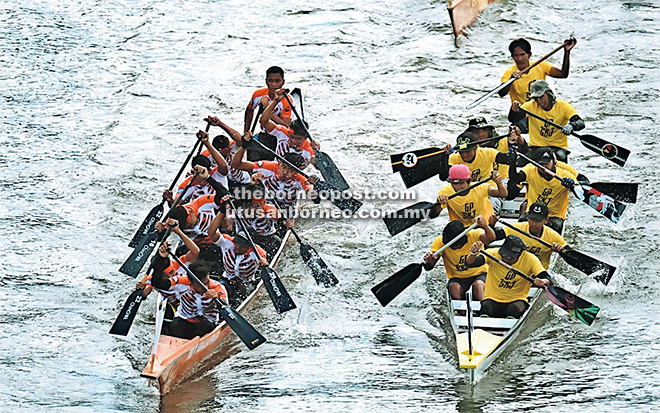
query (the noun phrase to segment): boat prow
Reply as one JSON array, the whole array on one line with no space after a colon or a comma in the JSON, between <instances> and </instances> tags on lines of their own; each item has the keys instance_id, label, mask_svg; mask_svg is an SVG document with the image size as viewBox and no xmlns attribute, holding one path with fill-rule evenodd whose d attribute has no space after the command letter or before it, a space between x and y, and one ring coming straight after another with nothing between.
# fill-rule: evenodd
<instances>
[{"instance_id":1,"label":"boat prow","mask_svg":"<svg viewBox=\"0 0 660 413\"><path fill-rule=\"evenodd\" d=\"M497 0L449 0L448 10L453 30L456 37L457 37L476 20L479 15L488 5Z\"/></svg>"}]
</instances>

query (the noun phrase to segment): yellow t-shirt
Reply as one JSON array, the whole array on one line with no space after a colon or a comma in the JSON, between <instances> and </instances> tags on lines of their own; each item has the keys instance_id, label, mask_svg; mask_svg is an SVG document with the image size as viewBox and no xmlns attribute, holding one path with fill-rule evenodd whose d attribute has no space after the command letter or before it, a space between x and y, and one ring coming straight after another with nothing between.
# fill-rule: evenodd
<instances>
[{"instance_id":1,"label":"yellow t-shirt","mask_svg":"<svg viewBox=\"0 0 660 413\"><path fill-rule=\"evenodd\" d=\"M508 178L509 176L509 165L505 163L501 164L493 161L493 170L498 171L503 179ZM508 138L502 138L499 142L496 150L501 153L508 153L509 149Z\"/></svg>"},{"instance_id":2,"label":"yellow t-shirt","mask_svg":"<svg viewBox=\"0 0 660 413\"><path fill-rule=\"evenodd\" d=\"M530 163L521 169L526 174L527 178L528 186L526 198L528 202L527 209L535 202L541 202L547 205L549 210L549 217L559 217L566 220L566 215L570 190L562 185L560 181L553 178L548 181L540 175L537 167ZM567 170L560 168L556 168L556 175L562 178L568 177L577 182L577 178Z\"/></svg>"},{"instance_id":3,"label":"yellow t-shirt","mask_svg":"<svg viewBox=\"0 0 660 413\"><path fill-rule=\"evenodd\" d=\"M575 176L577 177L578 173L574 168L567 164L563 162L559 161L557 161L556 166L569 172Z\"/></svg>"},{"instance_id":4,"label":"yellow t-shirt","mask_svg":"<svg viewBox=\"0 0 660 413\"><path fill-rule=\"evenodd\" d=\"M567 136L558 129L542 121L528 115L529 127L530 146L553 146L568 149L567 140ZM557 99L555 103L549 111L545 111L534 101L530 101L522 105L523 109L540 116L562 126L566 125L573 116L577 115L576 111L568 102Z\"/></svg>"},{"instance_id":5,"label":"yellow t-shirt","mask_svg":"<svg viewBox=\"0 0 660 413\"><path fill-rule=\"evenodd\" d=\"M536 240L526 236L508 227L504 227L504 231L507 236L513 234L521 237L528 246L526 250L538 257L545 269L549 268L551 255L553 251ZM542 234L540 238L544 241L551 244L556 242L563 246L568 245L561 235L551 228L544 226ZM516 227L524 231L529 233L529 222L518 222L513 224Z\"/></svg>"},{"instance_id":6,"label":"yellow t-shirt","mask_svg":"<svg viewBox=\"0 0 660 413\"><path fill-rule=\"evenodd\" d=\"M517 300L527 300L527 296L532 284L514 273L514 272L484 256L488 265L488 269L484 294L485 299L491 299L500 303L510 303ZM537 257L527 251L523 251L521 255L515 263L511 266L533 278L545 270ZM498 252L499 248L492 248L485 251L501 260L501 257Z\"/></svg>"},{"instance_id":7,"label":"yellow t-shirt","mask_svg":"<svg viewBox=\"0 0 660 413\"><path fill-rule=\"evenodd\" d=\"M475 222L477 216L481 215L487 220L493 213L493 208L488 198L488 191L489 185L482 184L470 190L467 194L458 196L449 200L448 205L449 216L451 220L460 220L464 226L468 226ZM445 186L439 191L439 195L445 194L449 196L455 192L451 184Z\"/></svg>"},{"instance_id":8,"label":"yellow t-shirt","mask_svg":"<svg viewBox=\"0 0 660 413\"><path fill-rule=\"evenodd\" d=\"M465 164L470 168L472 180L476 182L484 179L490 177L493 170L493 166L496 157L499 153L498 150L493 148L477 147L475 159L471 163L467 163L462 160L459 153L455 153L449 156L449 165L451 166L459 164Z\"/></svg>"},{"instance_id":9,"label":"yellow t-shirt","mask_svg":"<svg viewBox=\"0 0 660 413\"><path fill-rule=\"evenodd\" d=\"M451 247L447 248L442 254L445 270L449 279L454 278L467 278L476 276L487 272L487 264L480 266L471 268L467 267L465 261L470 252L471 245L480 240L480 235L485 232L481 229L476 229L471 231L467 235L468 241L464 246L456 250ZM445 245L442 240L442 236L438 236L434 241L431 248L431 252L436 252Z\"/></svg>"},{"instance_id":10,"label":"yellow t-shirt","mask_svg":"<svg viewBox=\"0 0 660 413\"><path fill-rule=\"evenodd\" d=\"M517 101L522 104L526 102L530 99L530 93L531 83L537 80L545 80L553 65L545 61L533 68L527 73L512 83L509 93L512 101ZM517 65L514 65L507 69L507 70L502 77L501 83L508 81L513 73L513 72L518 71ZM530 61L530 66L535 63Z\"/></svg>"}]
</instances>

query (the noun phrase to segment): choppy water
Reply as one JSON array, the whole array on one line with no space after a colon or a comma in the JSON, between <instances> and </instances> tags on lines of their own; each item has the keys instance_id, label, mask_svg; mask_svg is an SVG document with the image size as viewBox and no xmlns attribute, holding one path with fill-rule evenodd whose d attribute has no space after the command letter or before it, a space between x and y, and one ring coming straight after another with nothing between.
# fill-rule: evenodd
<instances>
[{"instance_id":1,"label":"choppy water","mask_svg":"<svg viewBox=\"0 0 660 413\"><path fill-rule=\"evenodd\" d=\"M36 1L0 3L2 118L0 133L0 262L0 376L0 410L121 411L251 411L258 409L309 411L418 411L429 408L441 411L575 411L651 411L660 404L658 285L657 155L658 143L660 6L654 1L585 0L580 2L506 1L493 4L469 33L454 44L444 1L327 2L89 1ZM616 226L596 216L583 204L571 204L567 238L571 244L620 268L607 288L561 264L567 288L582 284L579 294L603 307L598 320L590 329L553 310L537 331L494 365L472 393L443 345L445 338L430 307L439 300L423 279L383 310L368 289L409 262L418 262L447 218L424 224L391 239L380 221L330 221L303 224L301 234L316 247L341 281L337 289L318 288L292 247L279 270L300 309L277 316L266 298L248 318L270 341L251 353L236 345L236 353L207 373L183 385L163 399L138 376L149 354L151 300L144 305L127 339L106 334L134 281L116 271L130 252L125 244L174 175L205 115L216 114L240 130L244 107L253 90L262 86L266 67L277 63L285 68L287 85L306 88L310 128L355 189L404 188L399 178L389 172L388 154L451 142L472 115L481 114L503 129L509 100L495 98L467 113L463 107L496 84L511 61L505 48L513 37L527 36L538 58L573 33L578 38L569 79L553 82L558 96L573 103L588 125L584 131L621 144L633 152L625 168L619 168L571 140L572 163L594 181L641 182L640 199ZM418 186L419 199L431 200L441 183L433 180ZM366 207L386 208L384 200ZM550 61L560 66L561 52Z\"/></svg>"}]
</instances>

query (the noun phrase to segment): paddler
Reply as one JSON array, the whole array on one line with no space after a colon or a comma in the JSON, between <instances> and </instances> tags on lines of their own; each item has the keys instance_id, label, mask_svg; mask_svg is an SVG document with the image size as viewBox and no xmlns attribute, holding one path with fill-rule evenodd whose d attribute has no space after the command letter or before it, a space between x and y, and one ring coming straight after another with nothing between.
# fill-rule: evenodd
<instances>
[{"instance_id":1,"label":"paddler","mask_svg":"<svg viewBox=\"0 0 660 413\"><path fill-rule=\"evenodd\" d=\"M510 168L510 179L508 187L510 199L515 197L519 192L518 183L527 181L528 185L526 194L527 208L526 213L534 202L541 202L548 206L549 212L549 219L547 225L558 233L562 232L568 206L569 195L577 180L576 176L567 169L559 168L552 148L542 147L531 151L530 158L534 160L547 169L553 172L560 177L561 181L554 178L539 168L530 163L518 171L516 167ZM525 213L520 219L526 219Z\"/></svg>"},{"instance_id":2,"label":"paddler","mask_svg":"<svg viewBox=\"0 0 660 413\"><path fill-rule=\"evenodd\" d=\"M507 153L500 153L497 149L484 147L480 147L479 140L473 133L468 130L460 134L457 138L458 153L454 153L449 156L449 166L462 164L468 166L470 171L471 176L474 181L482 180L490 176L493 170L494 163L507 164L511 162ZM521 137L513 130L508 137L509 145L515 145ZM447 145L444 149L450 149L451 145Z\"/></svg>"},{"instance_id":3,"label":"paddler","mask_svg":"<svg viewBox=\"0 0 660 413\"><path fill-rule=\"evenodd\" d=\"M514 234L524 239L527 246L526 250L538 257L545 269L549 267L552 252L560 252L568 245L562 236L553 229L547 226L549 219L549 210L546 204L540 202L536 202L531 205L527 214L527 222L516 222L512 224L514 226L537 237L551 245L551 247L547 247L536 240L521 234L517 231L506 226L494 229L496 239L499 240L506 238L506 236ZM490 224L494 225L496 221L492 216Z\"/></svg>"},{"instance_id":4,"label":"paddler","mask_svg":"<svg viewBox=\"0 0 660 413\"><path fill-rule=\"evenodd\" d=\"M481 302L481 314L489 317L506 318L520 318L529 307L527 299L531 284L505 267L478 253L484 246L480 240L471 245L471 251L466 260L467 266L471 268L478 267L488 264L488 268L484 292L484 298ZM534 279L532 284L538 288L550 286L549 275L537 257L524 249L527 247L520 237L513 235L508 235L501 247L487 249L486 252L501 260Z\"/></svg>"},{"instance_id":5,"label":"paddler","mask_svg":"<svg viewBox=\"0 0 660 413\"><path fill-rule=\"evenodd\" d=\"M509 120L519 126L523 131L528 130L530 138L529 145L531 149L542 147L551 147L559 161L567 162L569 152L567 138L572 132L582 130L585 126L584 122L573 107L567 102L556 98L554 93L545 80L538 80L531 84L530 97L533 99L523 104L517 101L513 101L509 115ZM558 129L540 120L521 112L519 107L543 118L552 120L556 124L561 125L563 129ZM525 119L529 123L525 126Z\"/></svg>"},{"instance_id":6,"label":"paddler","mask_svg":"<svg viewBox=\"0 0 660 413\"><path fill-rule=\"evenodd\" d=\"M442 253L444 267L448 277L447 288L452 298L456 300L464 300L466 291L471 288L475 300L481 301L484 297L483 293L486 279L487 266L473 267L468 267L465 261L472 245L479 240L484 244L488 244L495 239L495 233L483 216L478 216L476 220L477 224L481 229L475 229L469 232ZM424 259L425 263L424 267L428 272L434 268L439 258L434 258L434 253L462 233L466 229L461 221L450 221L445 227L442 234L434 240L430 251L425 254Z\"/></svg>"},{"instance_id":7,"label":"paddler","mask_svg":"<svg viewBox=\"0 0 660 413\"><path fill-rule=\"evenodd\" d=\"M488 198L489 196L502 197L507 197L507 188L503 185L501 175L496 171L492 171L492 180L496 185L495 187L485 183L469 190L466 194L460 195L449 200L450 195L461 190L469 187L473 180L470 174L470 170L466 164L453 165L449 170L448 185L444 186L439 192L437 199L438 205L432 208L430 212L430 218L436 218L444 208L448 208L450 220L458 220L462 222L464 226L468 226L475 222L476 217L480 215L487 219L493 214L493 208Z\"/></svg>"},{"instance_id":8,"label":"paddler","mask_svg":"<svg viewBox=\"0 0 660 413\"><path fill-rule=\"evenodd\" d=\"M530 84L536 80L545 80L547 76L558 78L567 78L569 74L570 64L570 51L576 45L577 41L573 36L565 41L564 54L561 70L546 61L541 62L527 73L523 74L521 72L536 62L529 62L532 54L530 43L525 38L514 39L509 46L509 51L515 63L502 75L502 83L508 82L512 77L518 79L511 84L498 92L501 97L510 94L512 102L516 101L524 103L530 100Z\"/></svg>"},{"instance_id":9,"label":"paddler","mask_svg":"<svg viewBox=\"0 0 660 413\"><path fill-rule=\"evenodd\" d=\"M243 133L249 132L254 114L254 110L259 107L262 101L262 97L266 97L270 101L275 99L275 91L282 88L285 82L284 77L284 72L282 68L277 66L272 66L267 69L266 74L266 84L267 88L260 89L254 92L245 110L244 121L244 129ZM291 120L291 108L286 99L277 102L276 106L271 113L270 119L277 124L289 127Z\"/></svg>"},{"instance_id":10,"label":"paddler","mask_svg":"<svg viewBox=\"0 0 660 413\"><path fill-rule=\"evenodd\" d=\"M315 141L310 143L307 139L307 135L306 128L308 123L303 120L297 119L291 122L289 127L278 124L272 120L273 111L284 98L285 93L285 89L279 89L275 91L275 97L269 102L267 97L262 97L262 102L266 107L260 119L263 130L277 139L276 153L281 156L290 152L296 153L301 155L305 161L305 167L314 161L314 154L321 146Z\"/></svg>"}]
</instances>

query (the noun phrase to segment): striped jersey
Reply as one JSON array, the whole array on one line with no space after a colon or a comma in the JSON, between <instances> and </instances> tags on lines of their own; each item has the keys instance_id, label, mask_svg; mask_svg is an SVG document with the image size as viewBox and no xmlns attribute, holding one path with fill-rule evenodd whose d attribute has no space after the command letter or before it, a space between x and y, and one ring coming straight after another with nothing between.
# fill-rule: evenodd
<instances>
[{"instance_id":1,"label":"striped jersey","mask_svg":"<svg viewBox=\"0 0 660 413\"><path fill-rule=\"evenodd\" d=\"M264 177L262 181L267 189L275 192L275 195L283 207L295 207L297 194L301 191L307 191L312 189L312 185L301 174L296 174L294 179L285 182L280 180L278 176L279 168L278 162L270 161L256 161L253 167L253 173L262 172Z\"/></svg>"},{"instance_id":2,"label":"striped jersey","mask_svg":"<svg viewBox=\"0 0 660 413\"><path fill-rule=\"evenodd\" d=\"M214 300L208 298L204 298L203 295L198 293L192 288L191 281L187 276L175 276L170 279L172 286L178 293L180 302L176 317L190 320L196 317L204 317L209 321L215 323L219 322L219 312ZM211 279L207 287L216 291L220 299L227 300L228 295L223 285Z\"/></svg>"},{"instance_id":3,"label":"striped jersey","mask_svg":"<svg viewBox=\"0 0 660 413\"><path fill-rule=\"evenodd\" d=\"M214 243L221 248L224 268L223 277L229 280L237 278L243 281L252 281L256 280L256 274L259 268L259 260L266 257L266 252L260 246L256 245L256 252L251 247L246 254L238 255L235 250L234 238L223 233L222 236Z\"/></svg>"},{"instance_id":4,"label":"striped jersey","mask_svg":"<svg viewBox=\"0 0 660 413\"><path fill-rule=\"evenodd\" d=\"M281 156L289 152L300 154L308 165L310 163L314 155L314 151L309 141L305 140L302 144L300 149L296 149L290 146L290 137L293 133L293 130L282 125L275 125L275 127L272 131L268 132L271 135L276 137L277 139L276 153Z\"/></svg>"},{"instance_id":5,"label":"striped jersey","mask_svg":"<svg viewBox=\"0 0 660 413\"><path fill-rule=\"evenodd\" d=\"M215 192L211 185L205 182L202 184L199 179L195 179L192 185L188 189L182 198L180 205L186 204L191 202L202 196L206 195L215 194ZM228 188L227 176L219 173L216 165L210 172L210 176L222 185L223 187ZM182 193L185 188L193 177L192 175L184 180L179 186L177 190L177 196Z\"/></svg>"}]
</instances>

